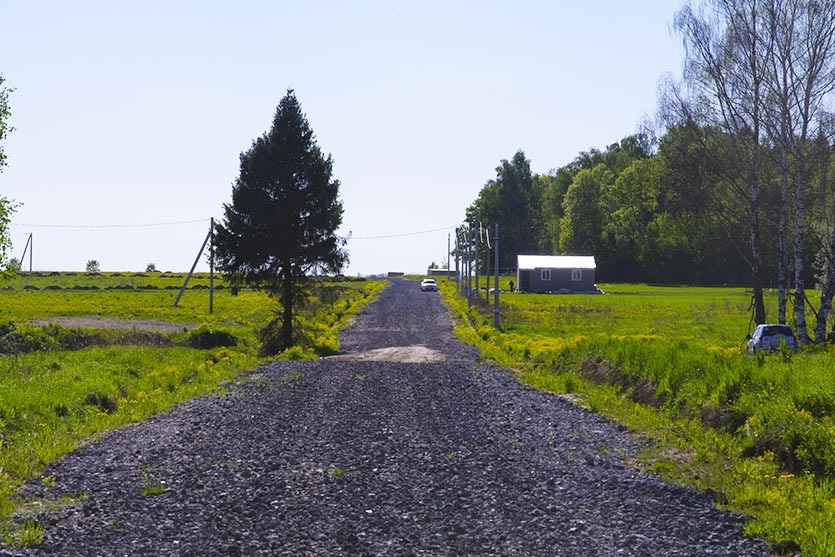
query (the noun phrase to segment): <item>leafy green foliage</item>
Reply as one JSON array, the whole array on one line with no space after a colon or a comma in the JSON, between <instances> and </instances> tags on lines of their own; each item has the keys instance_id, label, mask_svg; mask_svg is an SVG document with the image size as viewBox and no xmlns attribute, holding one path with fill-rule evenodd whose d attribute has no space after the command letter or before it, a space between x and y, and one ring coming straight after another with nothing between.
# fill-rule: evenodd
<instances>
[{"instance_id":1,"label":"leafy green foliage","mask_svg":"<svg viewBox=\"0 0 835 557\"><path fill-rule=\"evenodd\" d=\"M38 351L69 350L78 350L89 346L115 343L119 338L115 335L108 335L100 331L87 331L77 328L64 327L59 325L33 326L24 324L20 325L9 323L0 325L0 354L20 354Z\"/></svg>"},{"instance_id":2,"label":"leafy green foliage","mask_svg":"<svg viewBox=\"0 0 835 557\"><path fill-rule=\"evenodd\" d=\"M560 247L565 253L584 254L592 255L600 252L601 242L601 232L604 220L604 206L600 201L605 192L611 188L615 178L613 173L604 165L600 164L591 169L584 169L577 173L567 191L563 201L564 217L561 223Z\"/></svg>"},{"instance_id":3,"label":"leafy green foliage","mask_svg":"<svg viewBox=\"0 0 835 557\"><path fill-rule=\"evenodd\" d=\"M8 99L12 90L4 85L5 81L4 75L0 74L0 173L6 164L6 156L3 143L9 133L12 129L9 123L9 119L11 114Z\"/></svg>"},{"instance_id":4,"label":"leafy green foliage","mask_svg":"<svg viewBox=\"0 0 835 557\"><path fill-rule=\"evenodd\" d=\"M477 199L467 210L467 220L471 222L477 220L492 230L497 223L501 229L503 249L500 253L500 268L513 268L516 264L516 254L537 252L541 234L541 210L539 204L540 195L537 189L541 182L535 181L530 166L530 162L520 149L510 161L502 160L496 171L496 178L488 181L482 189ZM481 261L480 265L485 268L485 262Z\"/></svg>"},{"instance_id":5,"label":"leafy green foliage","mask_svg":"<svg viewBox=\"0 0 835 557\"><path fill-rule=\"evenodd\" d=\"M188 344L194 348L203 349L208 349L222 347L233 347L238 345L239 340L232 332L218 328L205 324L201 324L198 328L190 332L188 336Z\"/></svg>"},{"instance_id":6,"label":"leafy green foliage","mask_svg":"<svg viewBox=\"0 0 835 557\"><path fill-rule=\"evenodd\" d=\"M682 127L671 127L660 140L654 153L648 137L640 134L629 136L603 150L594 149L580 154L573 161L544 175L530 173L530 163L521 151L510 161L501 161L496 178L488 181L466 212L467 221L476 216L492 231L495 223L500 225L502 269L514 269L516 255L554 253L596 256L598 281L638 281L667 284L745 284L750 278L750 266L740 254L748 233L744 220L732 220L717 213L713 201L718 198L733 201L735 193L722 181L722 177L709 163L710 157L704 152L719 148L720 140L704 130L693 131ZM775 261L768 259L764 272L776 276Z\"/></svg>"},{"instance_id":7,"label":"leafy green foliage","mask_svg":"<svg viewBox=\"0 0 835 557\"><path fill-rule=\"evenodd\" d=\"M7 279L16 272L15 266L10 264L7 260L8 253L11 248L11 238L9 232L9 226L11 221L11 217L15 209L15 205L10 201L4 197L0 196L0 279ZM2 146L0 146L0 156L2 156ZM0 169L2 169L2 159L0 159ZM0 87L3 83L0 79Z\"/></svg>"}]
</instances>

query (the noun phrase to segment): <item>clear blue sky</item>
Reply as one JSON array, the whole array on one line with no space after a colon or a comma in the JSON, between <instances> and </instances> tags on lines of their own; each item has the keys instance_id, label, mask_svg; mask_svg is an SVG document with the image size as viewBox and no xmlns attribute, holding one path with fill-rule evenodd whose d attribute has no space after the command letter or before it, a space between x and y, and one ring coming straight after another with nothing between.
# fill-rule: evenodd
<instances>
[{"instance_id":1,"label":"clear blue sky","mask_svg":"<svg viewBox=\"0 0 835 557\"><path fill-rule=\"evenodd\" d=\"M13 131L6 143L8 166L0 176L0 194L23 204L12 220L13 256L20 257L30 232L34 238L34 270L83 270L87 260L97 259L104 271L142 271L152 261L159 270L188 270L207 232L209 217L220 218L238 172L239 154L270 127L276 106L288 87L294 89L323 150L332 155L345 209L342 235L351 230L349 274L423 270L446 257L447 236L499 164L521 148L540 174L569 163L580 151L604 147L634 132L642 120L655 116L658 84L664 73L680 74L683 52L670 24L681 0L491 1L246 1L0 1L0 70L10 87Z\"/></svg>"}]
</instances>

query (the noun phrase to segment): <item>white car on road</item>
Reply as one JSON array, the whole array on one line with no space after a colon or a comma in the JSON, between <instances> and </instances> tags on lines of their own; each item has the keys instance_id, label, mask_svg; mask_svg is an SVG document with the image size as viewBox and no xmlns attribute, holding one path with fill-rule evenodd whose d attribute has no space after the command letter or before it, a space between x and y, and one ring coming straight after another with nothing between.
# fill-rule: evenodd
<instances>
[{"instance_id":1,"label":"white car on road","mask_svg":"<svg viewBox=\"0 0 835 557\"><path fill-rule=\"evenodd\" d=\"M425 292L426 291L437 291L438 287L436 281L433 279L423 279L420 285L420 290Z\"/></svg>"}]
</instances>

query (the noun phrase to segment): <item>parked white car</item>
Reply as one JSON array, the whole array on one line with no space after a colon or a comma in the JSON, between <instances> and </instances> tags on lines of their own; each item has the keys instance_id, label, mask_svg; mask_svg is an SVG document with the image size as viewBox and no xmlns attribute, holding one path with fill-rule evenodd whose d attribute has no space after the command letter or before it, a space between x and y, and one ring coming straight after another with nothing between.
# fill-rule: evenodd
<instances>
[{"instance_id":1,"label":"parked white car","mask_svg":"<svg viewBox=\"0 0 835 557\"><path fill-rule=\"evenodd\" d=\"M420 290L425 292L426 291L437 291L438 287L436 281L433 279L423 279L420 285Z\"/></svg>"},{"instance_id":2,"label":"parked white car","mask_svg":"<svg viewBox=\"0 0 835 557\"><path fill-rule=\"evenodd\" d=\"M778 350L784 341L788 348L796 352L798 348L797 342L793 331L791 327L787 325L777 324L761 324L756 327L752 336L746 345L749 353L754 354L758 352L770 352Z\"/></svg>"}]
</instances>

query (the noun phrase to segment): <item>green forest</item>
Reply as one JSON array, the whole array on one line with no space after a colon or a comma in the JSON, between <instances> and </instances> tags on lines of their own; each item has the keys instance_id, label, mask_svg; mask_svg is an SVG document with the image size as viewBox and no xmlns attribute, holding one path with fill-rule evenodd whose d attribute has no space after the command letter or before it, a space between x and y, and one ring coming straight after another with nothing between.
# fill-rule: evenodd
<instances>
[{"instance_id":1,"label":"green forest","mask_svg":"<svg viewBox=\"0 0 835 557\"><path fill-rule=\"evenodd\" d=\"M580 154L569 164L543 175L531 173L530 161L519 151L509 160L502 160L495 179L488 181L467 211L467 222L478 221L486 225L499 224L501 236L500 266L506 273L515 269L517 254L551 254L594 255L597 262L597 279L602 282L641 282L667 284L717 285L722 284L745 285L750 279L750 269L744 257L746 231L744 222L731 222L723 218L703 193L709 178L690 173L683 165L706 166L691 154L697 147L688 143L686 133L674 129L655 147L645 135L630 136L601 150L595 149Z\"/></svg>"},{"instance_id":2,"label":"green forest","mask_svg":"<svg viewBox=\"0 0 835 557\"><path fill-rule=\"evenodd\" d=\"M835 88L835 3L788 0L765 2L714 0L696 6L687 4L675 16L673 25L686 50L681 79L661 80L657 120L646 129L603 148L580 153L572 162L542 175L532 173L530 162L521 150L502 162L466 211L466 226L501 230L500 268L512 272L517 254L594 255L598 281L704 285L741 285L752 289L752 314L757 323L774 322L794 324L801 344L831 340L834 334L827 324L835 290L835 185L833 161L835 122L832 99ZM777 293L777 311L767 316L765 294L771 288ZM817 288L819 296L807 295Z\"/></svg>"}]
</instances>

